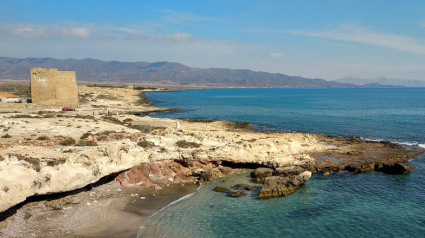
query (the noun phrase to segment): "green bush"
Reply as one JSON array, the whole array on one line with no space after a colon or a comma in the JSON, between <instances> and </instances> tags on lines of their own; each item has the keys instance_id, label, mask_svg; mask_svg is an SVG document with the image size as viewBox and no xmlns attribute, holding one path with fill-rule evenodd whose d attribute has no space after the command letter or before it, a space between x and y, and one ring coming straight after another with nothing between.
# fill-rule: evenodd
<instances>
[{"instance_id":1,"label":"green bush","mask_svg":"<svg viewBox=\"0 0 425 238\"><path fill-rule=\"evenodd\" d=\"M202 145L201 144L193 142L189 142L185 140L180 140L176 142L176 146L180 148L198 148Z\"/></svg>"},{"instance_id":2,"label":"green bush","mask_svg":"<svg viewBox=\"0 0 425 238\"><path fill-rule=\"evenodd\" d=\"M154 130L159 129L164 129L164 127L155 127L148 125L129 125L128 127L139 130L140 131L144 133L149 133Z\"/></svg>"},{"instance_id":3,"label":"green bush","mask_svg":"<svg viewBox=\"0 0 425 238\"><path fill-rule=\"evenodd\" d=\"M133 121L133 119L129 118L127 118L123 120L123 123L129 123Z\"/></svg>"},{"instance_id":4,"label":"green bush","mask_svg":"<svg viewBox=\"0 0 425 238\"><path fill-rule=\"evenodd\" d=\"M66 150L63 150L62 153L70 153L74 152L70 149Z\"/></svg>"},{"instance_id":5,"label":"green bush","mask_svg":"<svg viewBox=\"0 0 425 238\"><path fill-rule=\"evenodd\" d=\"M94 136L92 134L87 132L88 133L84 133L80 138L82 140L88 138L90 136Z\"/></svg>"},{"instance_id":6,"label":"green bush","mask_svg":"<svg viewBox=\"0 0 425 238\"><path fill-rule=\"evenodd\" d=\"M149 141L144 140L139 142L138 141L137 145L142 147L145 148L151 148L155 146L153 142L149 142Z\"/></svg>"},{"instance_id":7,"label":"green bush","mask_svg":"<svg viewBox=\"0 0 425 238\"><path fill-rule=\"evenodd\" d=\"M36 139L39 140L49 140L51 139L47 136L40 136Z\"/></svg>"},{"instance_id":8,"label":"green bush","mask_svg":"<svg viewBox=\"0 0 425 238\"><path fill-rule=\"evenodd\" d=\"M11 138L12 136L7 133L0 138Z\"/></svg>"},{"instance_id":9,"label":"green bush","mask_svg":"<svg viewBox=\"0 0 425 238\"><path fill-rule=\"evenodd\" d=\"M75 144L76 142L76 140L70 137L66 138L60 143L60 144L64 146L70 146Z\"/></svg>"}]
</instances>

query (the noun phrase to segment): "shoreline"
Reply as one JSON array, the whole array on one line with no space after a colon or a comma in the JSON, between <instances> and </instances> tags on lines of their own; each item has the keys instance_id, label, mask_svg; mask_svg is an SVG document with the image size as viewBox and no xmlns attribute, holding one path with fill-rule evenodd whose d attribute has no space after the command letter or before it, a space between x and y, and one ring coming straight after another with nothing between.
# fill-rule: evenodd
<instances>
[{"instance_id":1,"label":"shoreline","mask_svg":"<svg viewBox=\"0 0 425 238\"><path fill-rule=\"evenodd\" d=\"M82 93L90 105L82 104L80 111L73 113L34 113L39 116L20 119L12 119L17 113L0 116L11 122L4 125L13 137L9 139L1 139L0 144L5 145L0 151L1 162L11 166L15 166L15 157L23 157L18 162L26 166L10 167L13 169L22 169L34 179L47 178L43 172L52 173L47 181L40 180L40 188L54 188L50 182L57 177L61 180L64 173L54 174L55 169L70 172L76 167L67 167L69 161L80 166L79 171L86 173L81 182L91 184L99 179L100 174L119 173L119 183L131 188L119 188L115 185L107 184L95 188L99 188L99 194L86 191L81 193L82 200L76 202L72 199L65 197L50 203L45 201L24 204L17 213L1 223L0 234L22 234L17 231L18 224L27 224L34 229L41 227L52 233L52 237L65 234L76 237L105 235L110 236L119 229L116 223L98 224L98 220L111 221L102 210L115 211L123 217L139 219L132 202L136 204L150 200L147 195L140 199L141 189L147 193L167 192L169 184L180 184L184 182L193 182L205 176L215 178L239 166L252 166L276 168L288 166L307 166L321 156L335 157L335 161L321 160L321 166L307 168L315 172L332 173L349 168L354 172L373 171L379 162L362 154L363 148L379 151L378 158L389 155L402 156L393 160L385 159L390 163L400 163L415 155L406 150L383 143L367 143L354 139L334 138L323 135L300 133L287 133L256 131L242 123L217 121L209 122L181 121L182 130L175 130L176 120L131 116L127 114L135 110L148 111L165 109L148 105L129 105L138 100L139 91L120 89L83 88ZM66 147L59 145L64 136L82 138L88 130L91 134L90 140L99 144L93 147L75 146ZM52 229L35 218L49 215L61 218L70 223L81 224L75 227L62 223L63 229ZM50 140L46 142L37 140L37 134L28 138L27 126L41 135L49 133ZM84 223L79 222L68 213L78 214L78 209L87 218ZM179 140L194 143L195 147L184 148L175 145ZM338 161L341 156L349 157L353 160L345 163ZM354 166L352 161L361 158L363 163ZM164 162L164 165L149 167L154 162ZM147 174L150 179L150 171L153 171L153 181L145 180ZM37 161L36 166L28 168L28 161L32 162ZM127 105L120 97L132 99ZM113 100L106 93L111 93L118 98ZM22 149L29 151L28 155L20 154ZM34 230L29 229L23 234L33 234ZM67 189L64 184L58 184L59 189ZM35 194L40 194L39 188L34 188ZM64 153L65 149L72 150L71 154ZM56 126L49 127L45 122L52 124L56 123ZM101 208L99 201L108 208ZM43 160L46 156L50 156L48 161ZM51 163L57 159L61 163ZM139 165L149 166L140 169ZM14 191L2 191L6 194ZM170 201L160 206L169 205ZM98 212L100 217L93 217ZM108 114L110 110L117 113ZM158 186L165 189L156 190ZM102 162L108 157L108 162ZM189 173L191 178L185 177Z\"/></svg>"},{"instance_id":2,"label":"shoreline","mask_svg":"<svg viewBox=\"0 0 425 238\"><path fill-rule=\"evenodd\" d=\"M332 138L349 139L360 139L365 142L374 142L385 143L387 142L401 145L414 150L425 151L425 144L423 143L407 141L394 141L376 138L366 138L359 136L350 136L348 137L344 136L330 135L318 133L310 132L297 131L285 130L261 129L262 125L253 124L248 122L240 121L228 121L230 122L247 124L251 127L247 130L251 130L252 132L269 133L303 133L308 134L321 135ZM190 122L199 122L208 123L220 121L220 120L207 119L191 118L187 118L178 117L174 118L161 118L163 119L180 120ZM150 114L140 115L136 116L148 116L156 114L180 113L184 111L182 109L174 108L163 108L167 110L159 110ZM155 91L154 93L163 93L180 91L193 90L218 89L234 89L232 88L183 88L177 90ZM147 101L149 106L156 107L146 95L143 93L140 95ZM243 88L237 88L240 89L245 89ZM152 118L157 118L156 116Z\"/></svg>"}]
</instances>

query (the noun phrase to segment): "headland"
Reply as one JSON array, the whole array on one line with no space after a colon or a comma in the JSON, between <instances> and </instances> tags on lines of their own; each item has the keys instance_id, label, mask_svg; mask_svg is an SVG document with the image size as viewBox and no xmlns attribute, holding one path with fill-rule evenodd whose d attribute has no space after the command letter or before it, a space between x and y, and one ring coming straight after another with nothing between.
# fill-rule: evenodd
<instances>
[{"instance_id":1,"label":"headland","mask_svg":"<svg viewBox=\"0 0 425 238\"><path fill-rule=\"evenodd\" d=\"M36 237L56 237L61 234L69 237L126 235L132 236L147 217L178 197L195 191L197 184L245 169L254 169L253 176L263 187L260 198L268 198L290 194L305 183L313 173L321 172L324 176L345 170L355 173L375 171L390 173L407 173L413 169L407 162L422 153L390 142L370 142L354 138L348 139L301 133L280 133L252 131L249 124L223 121L207 122L150 118L149 114L174 110L154 107L143 97L143 93L155 89L90 87L84 86L78 88L80 106L74 111L63 111L59 108L48 108L31 104L0 104L0 136L0 209L3 221L0 226L0 234L5 237L31 236ZM136 207L143 208L135 212L128 212ZM123 225L123 218L130 222Z\"/></svg>"}]
</instances>

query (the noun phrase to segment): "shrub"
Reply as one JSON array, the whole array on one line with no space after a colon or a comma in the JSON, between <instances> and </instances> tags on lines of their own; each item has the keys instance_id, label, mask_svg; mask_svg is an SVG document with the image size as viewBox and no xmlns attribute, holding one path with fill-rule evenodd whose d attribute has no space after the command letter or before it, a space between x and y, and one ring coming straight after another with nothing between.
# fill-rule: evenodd
<instances>
[{"instance_id":1,"label":"shrub","mask_svg":"<svg viewBox=\"0 0 425 238\"><path fill-rule=\"evenodd\" d=\"M180 148L198 148L202 145L201 144L193 142L189 142L185 140L180 140L176 142L176 146Z\"/></svg>"},{"instance_id":2,"label":"shrub","mask_svg":"<svg viewBox=\"0 0 425 238\"><path fill-rule=\"evenodd\" d=\"M88 138L90 136L92 136L92 134L87 132L88 133L84 133L80 138L82 140Z\"/></svg>"},{"instance_id":3,"label":"shrub","mask_svg":"<svg viewBox=\"0 0 425 238\"><path fill-rule=\"evenodd\" d=\"M84 140L80 140L77 145L78 146L96 146L98 145L96 141L90 141Z\"/></svg>"},{"instance_id":4,"label":"shrub","mask_svg":"<svg viewBox=\"0 0 425 238\"><path fill-rule=\"evenodd\" d=\"M47 136L40 136L36 139L39 140L49 140L51 139Z\"/></svg>"},{"instance_id":5,"label":"shrub","mask_svg":"<svg viewBox=\"0 0 425 238\"><path fill-rule=\"evenodd\" d=\"M63 150L62 153L72 153L72 150L70 149L66 150Z\"/></svg>"},{"instance_id":6,"label":"shrub","mask_svg":"<svg viewBox=\"0 0 425 238\"><path fill-rule=\"evenodd\" d=\"M76 140L70 137L66 138L60 143L60 144L64 146L70 146L75 144L76 142Z\"/></svg>"},{"instance_id":7,"label":"shrub","mask_svg":"<svg viewBox=\"0 0 425 238\"><path fill-rule=\"evenodd\" d=\"M139 130L140 131L144 133L149 133L154 130L159 129L164 129L164 127L155 127L148 125L129 125L128 127Z\"/></svg>"},{"instance_id":8,"label":"shrub","mask_svg":"<svg viewBox=\"0 0 425 238\"><path fill-rule=\"evenodd\" d=\"M129 123L133 121L133 119L129 118L127 118L123 120L123 123Z\"/></svg>"},{"instance_id":9,"label":"shrub","mask_svg":"<svg viewBox=\"0 0 425 238\"><path fill-rule=\"evenodd\" d=\"M7 133L0 138L11 138L12 136Z\"/></svg>"},{"instance_id":10,"label":"shrub","mask_svg":"<svg viewBox=\"0 0 425 238\"><path fill-rule=\"evenodd\" d=\"M81 115L77 114L75 117L75 118L86 119L94 119L94 117L90 115Z\"/></svg>"},{"instance_id":11,"label":"shrub","mask_svg":"<svg viewBox=\"0 0 425 238\"><path fill-rule=\"evenodd\" d=\"M145 148L151 148L155 146L153 142L149 142L149 141L144 140L139 142L138 141L137 145L142 147Z\"/></svg>"},{"instance_id":12,"label":"shrub","mask_svg":"<svg viewBox=\"0 0 425 238\"><path fill-rule=\"evenodd\" d=\"M121 126L122 123L119 119L109 116L104 116L103 119L110 122L117 124L120 124Z\"/></svg>"}]
</instances>

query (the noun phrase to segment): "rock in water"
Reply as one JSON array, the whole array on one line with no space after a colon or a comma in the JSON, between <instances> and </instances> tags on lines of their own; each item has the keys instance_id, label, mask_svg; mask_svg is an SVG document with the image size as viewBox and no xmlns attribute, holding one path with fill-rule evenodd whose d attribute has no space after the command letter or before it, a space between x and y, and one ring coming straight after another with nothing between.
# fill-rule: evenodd
<instances>
[{"instance_id":1,"label":"rock in water","mask_svg":"<svg viewBox=\"0 0 425 238\"><path fill-rule=\"evenodd\" d=\"M267 177L257 197L263 199L289 195L295 192L299 188L311 177L312 173L310 171L306 171L298 175L286 177L276 176Z\"/></svg>"},{"instance_id":2,"label":"rock in water","mask_svg":"<svg viewBox=\"0 0 425 238\"><path fill-rule=\"evenodd\" d=\"M236 189L242 189L250 191L254 189L255 187L251 185L245 184L237 184L233 186L235 190Z\"/></svg>"},{"instance_id":3,"label":"rock in water","mask_svg":"<svg viewBox=\"0 0 425 238\"><path fill-rule=\"evenodd\" d=\"M285 167L281 167L276 169L276 175L283 176L283 177L294 176L298 175L304 172L305 170L305 169L299 166L289 166Z\"/></svg>"},{"instance_id":4,"label":"rock in water","mask_svg":"<svg viewBox=\"0 0 425 238\"><path fill-rule=\"evenodd\" d=\"M386 164L382 165L382 168L380 168L381 171L387 174L407 174L411 172L414 168L412 165L405 163L396 163L392 164Z\"/></svg>"},{"instance_id":5,"label":"rock in water","mask_svg":"<svg viewBox=\"0 0 425 238\"><path fill-rule=\"evenodd\" d=\"M260 183L264 182L266 178L272 176L274 171L273 169L269 168L258 168L251 172L251 177L255 179L256 182Z\"/></svg>"},{"instance_id":6,"label":"rock in water","mask_svg":"<svg viewBox=\"0 0 425 238\"><path fill-rule=\"evenodd\" d=\"M230 189L225 187L220 186L216 186L214 189L214 191L228 193L232 193L234 192Z\"/></svg>"},{"instance_id":7,"label":"rock in water","mask_svg":"<svg viewBox=\"0 0 425 238\"><path fill-rule=\"evenodd\" d=\"M229 193L229 196L234 197L238 197L245 196L246 194L244 191L240 190L235 192Z\"/></svg>"}]
</instances>

